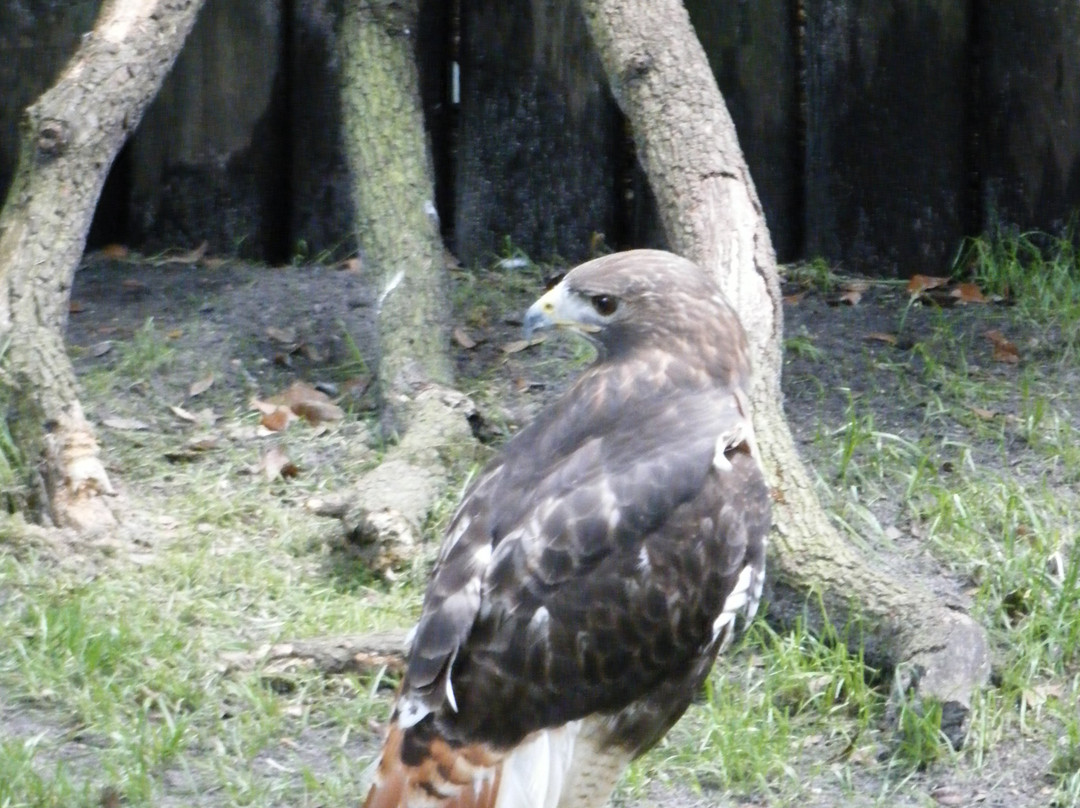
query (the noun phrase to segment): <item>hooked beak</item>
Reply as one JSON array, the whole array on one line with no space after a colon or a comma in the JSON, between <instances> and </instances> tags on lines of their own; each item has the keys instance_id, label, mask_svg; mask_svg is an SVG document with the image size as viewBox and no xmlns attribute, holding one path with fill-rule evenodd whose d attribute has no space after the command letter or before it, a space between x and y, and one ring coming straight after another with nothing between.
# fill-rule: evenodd
<instances>
[{"instance_id":1,"label":"hooked beak","mask_svg":"<svg viewBox=\"0 0 1080 808\"><path fill-rule=\"evenodd\" d=\"M536 331L552 328L566 328L576 331L593 340L593 335L600 330L600 326L584 321L590 312L583 311L580 301L570 294L564 282L560 282L537 300L526 312L523 327L525 338L529 340Z\"/></svg>"},{"instance_id":2,"label":"hooked beak","mask_svg":"<svg viewBox=\"0 0 1080 808\"><path fill-rule=\"evenodd\" d=\"M559 300L563 292L560 284L558 284L534 302L526 312L523 324L524 337L529 340L535 332L551 328L557 325L555 314Z\"/></svg>"}]
</instances>

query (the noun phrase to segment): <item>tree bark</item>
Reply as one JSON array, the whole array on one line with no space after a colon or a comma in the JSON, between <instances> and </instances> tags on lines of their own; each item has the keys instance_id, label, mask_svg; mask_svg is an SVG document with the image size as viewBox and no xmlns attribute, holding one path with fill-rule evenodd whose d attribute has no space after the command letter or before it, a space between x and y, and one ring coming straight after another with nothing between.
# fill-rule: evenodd
<instances>
[{"instance_id":1,"label":"tree bark","mask_svg":"<svg viewBox=\"0 0 1080 808\"><path fill-rule=\"evenodd\" d=\"M42 521L88 529L114 521L103 496L113 493L93 430L79 404L75 376L63 344L71 284L104 181L118 150L136 125L175 60L203 0L113 0L104 6L98 21L56 83L28 108L23 121L18 166L0 217L0 337L7 348L0 360L0 400L11 437L6 459L20 483L9 490L9 507L30 512Z\"/></svg>"},{"instance_id":2,"label":"tree bark","mask_svg":"<svg viewBox=\"0 0 1080 808\"><path fill-rule=\"evenodd\" d=\"M383 398L384 422L391 432L406 427L408 402L415 389L430 381L448 385L453 377L449 353L449 296L447 275L435 204L433 172L427 140L414 52L414 38L417 28L417 0L351 0L346 6L341 29L344 143L352 175L358 234L365 270L371 273L381 290L377 315L380 358L377 373Z\"/></svg>"},{"instance_id":3,"label":"tree bark","mask_svg":"<svg viewBox=\"0 0 1080 808\"><path fill-rule=\"evenodd\" d=\"M631 125L639 156L653 188L670 246L714 274L743 321L749 337L756 373L751 397L758 440L768 479L774 490L774 528L770 555L772 588L770 615L786 623L801 615L821 626L825 616L854 642L864 642L870 664L896 671L901 689L943 702L943 728L954 742L961 739L973 689L985 682L989 669L985 633L966 613L933 597L924 586L880 569L835 530L819 503L810 477L800 460L783 413L781 387L782 311L775 257L761 207L738 144L734 126L680 0L580 0L615 96Z\"/></svg>"}]
</instances>

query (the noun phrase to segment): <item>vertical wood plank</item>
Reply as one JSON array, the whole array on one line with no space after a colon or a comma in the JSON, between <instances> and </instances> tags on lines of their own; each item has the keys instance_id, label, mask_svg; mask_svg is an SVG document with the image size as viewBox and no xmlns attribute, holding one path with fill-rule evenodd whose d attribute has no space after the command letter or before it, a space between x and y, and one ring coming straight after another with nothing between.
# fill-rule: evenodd
<instances>
[{"instance_id":1,"label":"vertical wood plank","mask_svg":"<svg viewBox=\"0 0 1080 808\"><path fill-rule=\"evenodd\" d=\"M978 4L977 28L979 43L983 117L979 120L981 193L985 228L1002 224L1056 231L1080 206L1080 4L1050 0L984 0Z\"/></svg>"},{"instance_id":2,"label":"vertical wood plank","mask_svg":"<svg viewBox=\"0 0 1080 808\"><path fill-rule=\"evenodd\" d=\"M610 243L618 242L616 204L623 149L622 123L587 34L576 3L552 3L541 0L461 0L461 79L454 219L455 251L464 263L488 259L502 247L505 237L537 259L559 256L570 261L588 257L593 232L602 233Z\"/></svg>"},{"instance_id":3,"label":"vertical wood plank","mask_svg":"<svg viewBox=\"0 0 1080 808\"><path fill-rule=\"evenodd\" d=\"M806 0L806 257L824 256L848 269L883 276L908 276L914 273L943 274L973 220L965 159L969 113L968 36L970 24L969 3L952 0L897 0L885 4L867 0Z\"/></svg>"},{"instance_id":4,"label":"vertical wood plank","mask_svg":"<svg viewBox=\"0 0 1080 808\"><path fill-rule=\"evenodd\" d=\"M773 244L780 261L792 261L800 255L802 246L801 181L802 162L798 96L796 9L794 0L761 0L751 3L719 3L714 0L688 0L685 4L737 129L739 140L766 215Z\"/></svg>"},{"instance_id":5,"label":"vertical wood plank","mask_svg":"<svg viewBox=\"0 0 1080 808\"><path fill-rule=\"evenodd\" d=\"M287 136L285 77L282 62L282 0L208 0L175 66L132 140L132 229L134 238L150 246L189 246L207 240L212 250L278 261L289 255Z\"/></svg>"}]
</instances>

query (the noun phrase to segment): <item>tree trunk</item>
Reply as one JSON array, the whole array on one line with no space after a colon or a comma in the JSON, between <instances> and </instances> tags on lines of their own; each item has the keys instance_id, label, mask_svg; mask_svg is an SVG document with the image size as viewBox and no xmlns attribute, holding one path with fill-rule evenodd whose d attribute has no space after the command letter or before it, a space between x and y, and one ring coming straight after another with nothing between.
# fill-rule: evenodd
<instances>
[{"instance_id":1,"label":"tree trunk","mask_svg":"<svg viewBox=\"0 0 1080 808\"><path fill-rule=\"evenodd\" d=\"M353 197L357 215L357 229L365 271L372 273L381 290L377 315L380 357L377 373L383 398L384 422L392 432L406 426L408 400L417 388L427 382L451 383L452 371L449 355L449 296L447 276L434 199L433 171L426 136L414 50L414 36L417 29L417 0L351 0L346 5L339 41L342 51L344 144L353 177Z\"/></svg>"},{"instance_id":2,"label":"tree trunk","mask_svg":"<svg viewBox=\"0 0 1080 808\"><path fill-rule=\"evenodd\" d=\"M84 529L111 523L113 517L102 496L113 493L93 430L79 404L74 373L63 344L71 284L104 181L115 156L161 85L197 15L203 0L113 0L104 7L98 21L54 86L28 108L23 122L18 166L0 217L0 336L7 347L0 361L0 400L11 436L6 458L17 482L9 491L11 508L30 511L40 520Z\"/></svg>"},{"instance_id":3,"label":"tree trunk","mask_svg":"<svg viewBox=\"0 0 1080 808\"><path fill-rule=\"evenodd\" d=\"M836 531L818 502L811 479L800 460L781 407L782 309L775 258L760 204L740 150L732 121L680 0L580 0L615 96L631 124L639 155L654 191L671 248L714 273L747 328L756 370L752 396L756 429L768 479L775 490L771 562L772 597L770 615L787 623L801 614L821 625L823 610L833 624L849 627L852 642L864 641L870 663L896 670L901 687L943 702L944 728L954 741L960 738L973 689L985 682L989 670L985 632L967 615L938 600L919 584L879 569Z\"/></svg>"}]
</instances>

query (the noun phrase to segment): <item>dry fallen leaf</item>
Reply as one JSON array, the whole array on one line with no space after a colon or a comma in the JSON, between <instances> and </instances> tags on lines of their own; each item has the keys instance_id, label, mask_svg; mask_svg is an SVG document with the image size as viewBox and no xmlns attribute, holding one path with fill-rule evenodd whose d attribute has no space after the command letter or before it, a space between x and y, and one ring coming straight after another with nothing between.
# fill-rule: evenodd
<instances>
[{"instance_id":1,"label":"dry fallen leaf","mask_svg":"<svg viewBox=\"0 0 1080 808\"><path fill-rule=\"evenodd\" d=\"M72 299L69 303L69 313L79 313L85 310L85 305L81 302L77 300Z\"/></svg>"},{"instance_id":2,"label":"dry fallen leaf","mask_svg":"<svg viewBox=\"0 0 1080 808\"><path fill-rule=\"evenodd\" d=\"M312 425L320 425L325 422L342 420L345 416L344 411L331 401L304 400L293 404L291 408L297 415Z\"/></svg>"},{"instance_id":3,"label":"dry fallen leaf","mask_svg":"<svg viewBox=\"0 0 1080 808\"><path fill-rule=\"evenodd\" d=\"M170 330L166 334L166 338L172 340L179 339L183 334L183 330L178 328Z\"/></svg>"},{"instance_id":4,"label":"dry fallen leaf","mask_svg":"<svg viewBox=\"0 0 1080 808\"><path fill-rule=\"evenodd\" d=\"M182 420L194 423L197 421L196 416L192 413L184 408L177 406L169 405L169 408L172 413Z\"/></svg>"},{"instance_id":5,"label":"dry fallen leaf","mask_svg":"<svg viewBox=\"0 0 1080 808\"><path fill-rule=\"evenodd\" d=\"M993 345L992 358L994 361L1011 364L1017 364L1020 358L1018 348L1003 335L1001 331L995 329L986 332L985 336Z\"/></svg>"},{"instance_id":6,"label":"dry fallen leaf","mask_svg":"<svg viewBox=\"0 0 1080 808\"><path fill-rule=\"evenodd\" d=\"M288 407L282 406L278 406L269 412L265 412L260 419L260 425L270 431L276 432L284 429L298 416Z\"/></svg>"},{"instance_id":7,"label":"dry fallen leaf","mask_svg":"<svg viewBox=\"0 0 1080 808\"><path fill-rule=\"evenodd\" d=\"M150 425L137 419L120 417L109 417L102 421L103 425L113 429L126 431L145 430L150 429Z\"/></svg>"},{"instance_id":8,"label":"dry fallen leaf","mask_svg":"<svg viewBox=\"0 0 1080 808\"><path fill-rule=\"evenodd\" d=\"M956 299L958 303L965 304L973 303L984 304L988 302L987 298L983 294L978 286L973 283L962 283L950 291L950 296Z\"/></svg>"},{"instance_id":9,"label":"dry fallen leaf","mask_svg":"<svg viewBox=\"0 0 1080 808\"><path fill-rule=\"evenodd\" d=\"M213 425L217 420L217 416L210 407L206 407L196 412L192 412L182 407L169 405L169 410L178 418L184 421L209 427Z\"/></svg>"},{"instance_id":10,"label":"dry fallen leaf","mask_svg":"<svg viewBox=\"0 0 1080 808\"><path fill-rule=\"evenodd\" d=\"M968 795L953 787L949 786L941 786L930 792L932 798L939 804L945 806L961 806L970 804Z\"/></svg>"},{"instance_id":11,"label":"dry fallen leaf","mask_svg":"<svg viewBox=\"0 0 1080 808\"><path fill-rule=\"evenodd\" d=\"M112 243L102 247L100 253L102 257L112 260L122 260L127 258L129 254L128 248L122 244Z\"/></svg>"},{"instance_id":12,"label":"dry fallen leaf","mask_svg":"<svg viewBox=\"0 0 1080 808\"><path fill-rule=\"evenodd\" d=\"M261 456L259 468L265 475L268 481L272 481L280 477L284 479L294 477L299 474L299 469L288 457L280 447L274 446Z\"/></svg>"},{"instance_id":13,"label":"dry fallen leaf","mask_svg":"<svg viewBox=\"0 0 1080 808\"><path fill-rule=\"evenodd\" d=\"M992 359L998 362L1010 364L1019 364L1019 353L1015 346L1010 343L1007 344L995 344L992 354Z\"/></svg>"},{"instance_id":14,"label":"dry fallen leaf","mask_svg":"<svg viewBox=\"0 0 1080 808\"><path fill-rule=\"evenodd\" d=\"M860 302L862 296L869 288L870 284L865 281L852 281L845 285L839 298L839 302L854 306Z\"/></svg>"},{"instance_id":15,"label":"dry fallen leaf","mask_svg":"<svg viewBox=\"0 0 1080 808\"><path fill-rule=\"evenodd\" d=\"M453 331L453 337L459 346L468 350L476 347L477 342L470 337L463 327L456 327Z\"/></svg>"},{"instance_id":16,"label":"dry fallen leaf","mask_svg":"<svg viewBox=\"0 0 1080 808\"><path fill-rule=\"evenodd\" d=\"M809 290L804 290L791 294L787 295L783 297L783 303L789 305L797 305L807 294Z\"/></svg>"},{"instance_id":17,"label":"dry fallen leaf","mask_svg":"<svg viewBox=\"0 0 1080 808\"><path fill-rule=\"evenodd\" d=\"M1036 688L1024 688L1022 692L1022 697L1026 707L1032 710L1037 710L1043 706L1047 699L1046 693Z\"/></svg>"},{"instance_id":18,"label":"dry fallen leaf","mask_svg":"<svg viewBox=\"0 0 1080 808\"><path fill-rule=\"evenodd\" d=\"M893 334L881 332L871 332L864 335L864 340L876 341L886 343L895 346L898 342L898 338Z\"/></svg>"},{"instance_id":19,"label":"dry fallen leaf","mask_svg":"<svg viewBox=\"0 0 1080 808\"><path fill-rule=\"evenodd\" d=\"M211 434L196 435L184 443L184 448L193 451L202 452L217 448L220 442L219 437Z\"/></svg>"},{"instance_id":20,"label":"dry fallen leaf","mask_svg":"<svg viewBox=\"0 0 1080 808\"><path fill-rule=\"evenodd\" d=\"M213 384L215 380L214 374L210 373L205 377L194 382L189 389L189 396L194 397L198 396L207 391Z\"/></svg>"},{"instance_id":21,"label":"dry fallen leaf","mask_svg":"<svg viewBox=\"0 0 1080 808\"><path fill-rule=\"evenodd\" d=\"M199 262L206 254L208 247L208 241L203 241L199 246L187 252L181 254L169 260L171 263L188 264L194 264Z\"/></svg>"},{"instance_id":22,"label":"dry fallen leaf","mask_svg":"<svg viewBox=\"0 0 1080 808\"><path fill-rule=\"evenodd\" d=\"M909 294L914 296L918 295L927 290L936 288L949 284L949 278L916 274L910 278L906 288Z\"/></svg>"},{"instance_id":23,"label":"dry fallen leaf","mask_svg":"<svg viewBox=\"0 0 1080 808\"><path fill-rule=\"evenodd\" d=\"M165 458L173 463L194 461L207 452L218 448L220 444L219 436L208 434L194 436L188 440L179 448L165 453Z\"/></svg>"},{"instance_id":24,"label":"dry fallen leaf","mask_svg":"<svg viewBox=\"0 0 1080 808\"><path fill-rule=\"evenodd\" d=\"M278 409L279 405L268 401L264 401L256 398L252 398L249 403L249 407L258 411L265 415L272 413Z\"/></svg>"},{"instance_id":25,"label":"dry fallen leaf","mask_svg":"<svg viewBox=\"0 0 1080 808\"><path fill-rule=\"evenodd\" d=\"M502 350L504 353L509 354L520 352L528 348L542 343L546 339L546 335L542 335L529 339L522 339L512 341L503 345Z\"/></svg>"},{"instance_id":26,"label":"dry fallen leaf","mask_svg":"<svg viewBox=\"0 0 1080 808\"><path fill-rule=\"evenodd\" d=\"M992 420L998 416L998 413L992 410L979 407L972 406L968 409L981 420Z\"/></svg>"},{"instance_id":27,"label":"dry fallen leaf","mask_svg":"<svg viewBox=\"0 0 1080 808\"><path fill-rule=\"evenodd\" d=\"M146 288L146 284L142 281L136 278L126 278L121 281L121 287L126 290L133 291L141 290Z\"/></svg>"},{"instance_id":28,"label":"dry fallen leaf","mask_svg":"<svg viewBox=\"0 0 1080 808\"><path fill-rule=\"evenodd\" d=\"M280 404L288 408L298 416L313 424L344 419L345 412L331 400L326 394L306 383L297 381L283 392L270 398L270 402Z\"/></svg>"}]
</instances>

